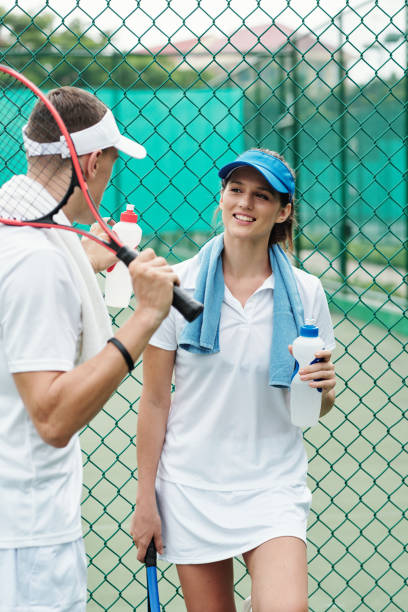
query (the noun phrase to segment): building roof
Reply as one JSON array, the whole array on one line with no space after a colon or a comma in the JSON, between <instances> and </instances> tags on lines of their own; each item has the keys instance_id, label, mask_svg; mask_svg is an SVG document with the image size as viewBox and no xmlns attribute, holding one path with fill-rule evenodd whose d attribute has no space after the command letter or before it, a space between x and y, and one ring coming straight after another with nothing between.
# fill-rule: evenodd
<instances>
[{"instance_id":1,"label":"building roof","mask_svg":"<svg viewBox=\"0 0 408 612\"><path fill-rule=\"evenodd\" d=\"M298 32L284 25L268 23L250 27L244 24L228 35L214 26L211 32L200 37L168 42L163 45L158 45L144 52L156 55L174 55L195 54L200 55L209 53L214 55L220 52L232 54L263 53L277 50L286 44L292 42L297 49L304 53L313 48L321 53L334 53L335 49L325 44L324 45L311 33Z\"/></svg>"}]
</instances>

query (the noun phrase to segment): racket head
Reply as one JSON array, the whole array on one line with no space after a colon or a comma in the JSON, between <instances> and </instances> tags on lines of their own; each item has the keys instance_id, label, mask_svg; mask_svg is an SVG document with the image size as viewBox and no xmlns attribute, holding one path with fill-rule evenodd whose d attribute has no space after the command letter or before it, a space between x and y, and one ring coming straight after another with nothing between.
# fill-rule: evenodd
<instances>
[{"instance_id":1,"label":"racket head","mask_svg":"<svg viewBox=\"0 0 408 612\"><path fill-rule=\"evenodd\" d=\"M96 220L104 229L109 239L105 246L121 248L122 244L101 216L88 188L68 126L72 132L77 132L95 123L95 105L102 116L107 109L100 101L84 90L66 87L53 90L46 95L23 75L5 65L0 65L0 86L2 93L0 120L0 165L5 184L0 192L0 222L12 225L34 225L42 227L49 227L55 224L54 216L65 206L77 185L81 190L83 199L89 212L88 224ZM20 175L27 175L23 181L16 179ZM16 192L16 182L18 182L18 198ZM56 105L63 111L63 118Z\"/></svg>"},{"instance_id":2,"label":"racket head","mask_svg":"<svg viewBox=\"0 0 408 612\"><path fill-rule=\"evenodd\" d=\"M26 77L7 66L0 64L0 88L3 94L0 103L0 174L5 182L0 185L0 224L19 226L23 225L48 228L56 227L85 235L113 252L128 266L138 253L124 245L101 216L88 188L70 132L74 135L77 143L82 141L77 138L89 133L88 128L98 127L100 149L91 150L90 155L117 153L117 148L137 158L145 157L145 148L121 135L110 110L94 96L78 88L59 88L46 95ZM102 105L103 117L99 122L94 115L86 127L67 125L53 101L53 96L61 97L66 90L75 90L78 96L84 96ZM71 205L78 184L86 204L80 210L88 211L90 216L86 221L80 218L74 220L89 224L96 220L108 238L104 241L92 234L66 223L57 222L55 217L66 204ZM203 305L184 293L179 287L174 287L173 304L189 322L193 320L202 312ZM110 176L114 160L109 171L109 158L105 157L105 170L100 174L99 189L94 188L101 198ZM76 120L85 120L77 99L71 109ZM80 156L86 155L90 145L88 141ZM23 128L26 152L24 151L22 133ZM89 110L86 104L84 110Z\"/></svg>"}]
</instances>

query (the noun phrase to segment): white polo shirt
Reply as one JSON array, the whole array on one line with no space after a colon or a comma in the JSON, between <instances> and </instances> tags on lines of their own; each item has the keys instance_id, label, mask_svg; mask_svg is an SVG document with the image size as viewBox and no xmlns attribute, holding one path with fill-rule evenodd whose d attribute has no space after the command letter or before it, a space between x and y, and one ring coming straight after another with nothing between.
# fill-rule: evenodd
<instances>
[{"instance_id":1,"label":"white polo shirt","mask_svg":"<svg viewBox=\"0 0 408 612\"><path fill-rule=\"evenodd\" d=\"M15 228L0 226L0 499L0 548L14 548L50 545L72 541L81 537L80 501L82 489L82 461L78 435L74 435L66 448L53 448L41 439L16 389L12 373L35 371L65 371L73 368L77 358L82 325L80 296L75 286L71 271L65 257L47 238L47 232L31 228Z\"/></svg>"},{"instance_id":2,"label":"white polo shirt","mask_svg":"<svg viewBox=\"0 0 408 612\"><path fill-rule=\"evenodd\" d=\"M307 461L301 430L291 424L289 415L288 390L270 387L268 383L270 346L272 338L274 278L272 274L248 300L244 308L226 287L221 311L220 328L220 352L212 355L197 355L178 348L178 341L186 320L173 308L149 343L164 350L177 351L175 363L175 386L158 473L159 478L182 485L209 490L232 491L306 485ZM334 348L334 336L326 298L319 279L294 267L295 275L304 309L305 318L314 318L328 350ZM198 255L174 267L184 289L193 295L199 266Z\"/></svg>"}]
</instances>

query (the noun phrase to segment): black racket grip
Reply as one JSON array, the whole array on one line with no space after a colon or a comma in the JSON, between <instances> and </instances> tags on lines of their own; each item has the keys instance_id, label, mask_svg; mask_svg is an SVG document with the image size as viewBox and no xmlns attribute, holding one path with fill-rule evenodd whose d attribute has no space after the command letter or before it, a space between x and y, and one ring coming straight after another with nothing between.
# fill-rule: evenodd
<instances>
[{"instance_id":1,"label":"black racket grip","mask_svg":"<svg viewBox=\"0 0 408 612\"><path fill-rule=\"evenodd\" d=\"M203 304L193 298L176 285L175 284L173 291L173 299L172 304L182 315L187 321L191 322L196 319L203 310ZM127 265L137 257L138 253L134 250L124 245L117 250L116 253L117 257Z\"/></svg>"},{"instance_id":2,"label":"black racket grip","mask_svg":"<svg viewBox=\"0 0 408 612\"><path fill-rule=\"evenodd\" d=\"M173 299L172 304L183 316L188 322L194 321L200 314L203 310L204 307L203 304L193 298L184 291L179 287L175 284L173 291Z\"/></svg>"},{"instance_id":3,"label":"black racket grip","mask_svg":"<svg viewBox=\"0 0 408 612\"><path fill-rule=\"evenodd\" d=\"M145 559L144 561L147 567L152 567L157 565L157 554L154 542L154 539L152 538L151 542L150 542L146 551Z\"/></svg>"}]
</instances>

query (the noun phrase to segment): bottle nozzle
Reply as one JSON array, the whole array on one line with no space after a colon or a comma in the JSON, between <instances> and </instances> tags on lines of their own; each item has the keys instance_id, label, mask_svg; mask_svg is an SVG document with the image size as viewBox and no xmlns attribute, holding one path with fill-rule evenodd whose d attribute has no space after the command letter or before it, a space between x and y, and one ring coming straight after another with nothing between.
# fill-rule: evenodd
<instances>
[{"instance_id":1,"label":"bottle nozzle","mask_svg":"<svg viewBox=\"0 0 408 612\"><path fill-rule=\"evenodd\" d=\"M312 318L310 318L305 320L305 325L310 326L315 326L316 324L316 320Z\"/></svg>"},{"instance_id":2,"label":"bottle nozzle","mask_svg":"<svg viewBox=\"0 0 408 612\"><path fill-rule=\"evenodd\" d=\"M317 337L319 332L318 327L314 324L317 322L313 319L311 318L305 320L305 324L300 327L300 335L304 337Z\"/></svg>"},{"instance_id":3,"label":"bottle nozzle","mask_svg":"<svg viewBox=\"0 0 408 612\"><path fill-rule=\"evenodd\" d=\"M130 204L126 204L126 210L122 212L120 217L120 221L135 223L137 223L138 219L137 215L134 211L134 205Z\"/></svg>"}]
</instances>

